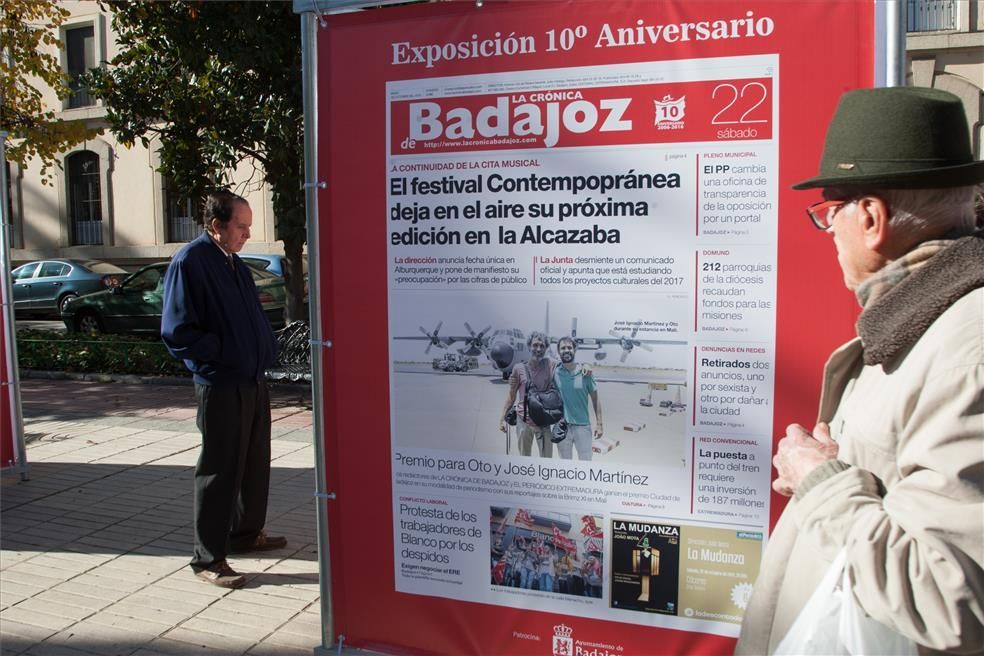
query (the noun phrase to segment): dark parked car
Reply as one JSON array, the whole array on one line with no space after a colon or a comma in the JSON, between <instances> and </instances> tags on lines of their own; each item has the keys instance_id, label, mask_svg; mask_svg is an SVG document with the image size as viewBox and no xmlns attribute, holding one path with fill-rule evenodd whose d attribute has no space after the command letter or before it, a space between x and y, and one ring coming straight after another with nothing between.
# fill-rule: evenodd
<instances>
[{"instance_id":1,"label":"dark parked car","mask_svg":"<svg viewBox=\"0 0 984 656\"><path fill-rule=\"evenodd\" d=\"M279 276L287 281L289 274L289 260L286 256L274 254L241 253L239 256L244 262L252 267L268 271ZM302 262L302 267L304 279L304 302L307 303L308 299L308 267L307 260L305 257Z\"/></svg>"},{"instance_id":2,"label":"dark parked car","mask_svg":"<svg viewBox=\"0 0 984 656\"><path fill-rule=\"evenodd\" d=\"M109 289L119 284L128 274L123 268L104 262L95 260L60 259L30 262L14 269L11 273L15 312L22 315L33 314L58 315L70 301L83 295Z\"/></svg>"},{"instance_id":3,"label":"dark parked car","mask_svg":"<svg viewBox=\"0 0 984 656\"><path fill-rule=\"evenodd\" d=\"M239 257L247 264L268 271L286 279L289 260L284 255L269 254L239 253ZM304 267L306 275L306 261Z\"/></svg>"},{"instance_id":4,"label":"dark parked car","mask_svg":"<svg viewBox=\"0 0 984 656\"><path fill-rule=\"evenodd\" d=\"M113 289L81 297L67 304L62 314L66 326L70 332L137 333L160 333L163 298L163 279L168 263L162 262L143 267ZM283 279L271 273L250 267L260 301L266 315L275 329L283 326L286 294Z\"/></svg>"}]
</instances>

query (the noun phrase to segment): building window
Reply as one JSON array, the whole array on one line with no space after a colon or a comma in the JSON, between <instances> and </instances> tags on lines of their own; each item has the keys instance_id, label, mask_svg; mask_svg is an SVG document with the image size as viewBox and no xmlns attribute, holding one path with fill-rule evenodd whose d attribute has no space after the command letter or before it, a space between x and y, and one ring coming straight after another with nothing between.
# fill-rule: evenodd
<instances>
[{"instance_id":1,"label":"building window","mask_svg":"<svg viewBox=\"0 0 984 656\"><path fill-rule=\"evenodd\" d=\"M69 216L72 245L102 245L102 222L101 189L98 155L90 151L79 151L67 157Z\"/></svg>"},{"instance_id":2,"label":"building window","mask_svg":"<svg viewBox=\"0 0 984 656\"><path fill-rule=\"evenodd\" d=\"M908 0L906 10L908 32L923 32L953 30L957 29L957 0Z\"/></svg>"},{"instance_id":3,"label":"building window","mask_svg":"<svg viewBox=\"0 0 984 656\"><path fill-rule=\"evenodd\" d=\"M95 34L93 24L65 30L65 41L67 70L70 77L70 87L72 92L68 100L68 109L91 106L95 104L86 87L80 83L80 76L96 66L95 55Z\"/></svg>"},{"instance_id":4,"label":"building window","mask_svg":"<svg viewBox=\"0 0 984 656\"><path fill-rule=\"evenodd\" d=\"M196 218L197 214L195 203L189 198L178 191L171 180L166 176L161 176L163 188L162 192L165 226L166 242L189 242L200 234L201 228Z\"/></svg>"}]
</instances>

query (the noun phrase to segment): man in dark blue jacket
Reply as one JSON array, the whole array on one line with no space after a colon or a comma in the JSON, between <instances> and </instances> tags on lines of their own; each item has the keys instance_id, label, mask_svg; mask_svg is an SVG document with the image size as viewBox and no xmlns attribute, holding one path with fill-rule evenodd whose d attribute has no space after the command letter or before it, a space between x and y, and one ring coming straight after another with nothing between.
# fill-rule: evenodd
<instances>
[{"instance_id":1,"label":"man in dark blue jacket","mask_svg":"<svg viewBox=\"0 0 984 656\"><path fill-rule=\"evenodd\" d=\"M249 238L253 215L246 200L226 190L208 195L204 210L205 233L177 252L165 274L162 339L172 355L182 360L193 374L198 405L197 423L202 435L202 448L195 472L194 519L195 546L191 566L199 578L222 587L238 588L245 584L245 578L233 570L226 561L227 554L276 549L286 546L286 538L266 535L264 529L269 489L271 414L264 372L276 361L276 341L260 303L249 268L236 256Z\"/></svg>"}]
</instances>

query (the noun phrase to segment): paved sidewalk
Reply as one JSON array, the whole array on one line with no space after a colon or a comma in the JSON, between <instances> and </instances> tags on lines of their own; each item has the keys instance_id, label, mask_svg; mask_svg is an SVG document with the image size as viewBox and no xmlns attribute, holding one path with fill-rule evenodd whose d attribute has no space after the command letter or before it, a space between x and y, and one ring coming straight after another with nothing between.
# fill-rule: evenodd
<instances>
[{"instance_id":1,"label":"paved sidewalk","mask_svg":"<svg viewBox=\"0 0 984 656\"><path fill-rule=\"evenodd\" d=\"M109 654L144 656L199 654L308 655L321 644L320 615L313 492L314 484L311 405L307 390L296 387L274 391L271 493L267 529L271 534L288 536L289 546L283 550L229 559L236 569L248 575L247 587L230 592L197 580L187 565L191 548L192 479L200 438L195 425L195 401L191 382L181 386L26 379L21 382L30 480L23 483L18 475L4 475L0 494L0 649L3 655L62 656Z\"/></svg>"}]
</instances>

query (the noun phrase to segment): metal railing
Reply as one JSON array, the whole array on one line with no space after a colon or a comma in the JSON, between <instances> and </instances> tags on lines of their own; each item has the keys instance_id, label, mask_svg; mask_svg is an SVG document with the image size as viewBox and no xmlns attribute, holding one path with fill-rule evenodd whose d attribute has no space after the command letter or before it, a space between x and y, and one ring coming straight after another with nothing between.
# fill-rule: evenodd
<instances>
[{"instance_id":1,"label":"metal railing","mask_svg":"<svg viewBox=\"0 0 984 656\"><path fill-rule=\"evenodd\" d=\"M167 242L187 242L191 241L197 237L201 230L200 225L193 217L168 217L167 222Z\"/></svg>"},{"instance_id":2,"label":"metal railing","mask_svg":"<svg viewBox=\"0 0 984 656\"><path fill-rule=\"evenodd\" d=\"M923 32L953 30L957 29L957 0L907 0L906 14L907 18L907 32Z\"/></svg>"},{"instance_id":3,"label":"metal railing","mask_svg":"<svg viewBox=\"0 0 984 656\"><path fill-rule=\"evenodd\" d=\"M68 109L73 109L87 107L95 105L95 99L91 96L87 87L73 84L72 87L72 92L68 99Z\"/></svg>"},{"instance_id":4,"label":"metal railing","mask_svg":"<svg viewBox=\"0 0 984 656\"><path fill-rule=\"evenodd\" d=\"M72 245L100 245L103 243L102 234L102 221L72 221Z\"/></svg>"}]
</instances>

